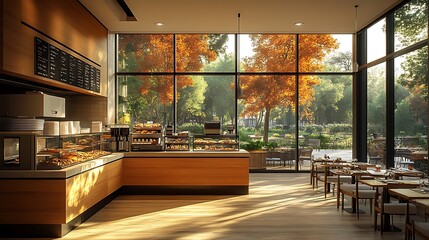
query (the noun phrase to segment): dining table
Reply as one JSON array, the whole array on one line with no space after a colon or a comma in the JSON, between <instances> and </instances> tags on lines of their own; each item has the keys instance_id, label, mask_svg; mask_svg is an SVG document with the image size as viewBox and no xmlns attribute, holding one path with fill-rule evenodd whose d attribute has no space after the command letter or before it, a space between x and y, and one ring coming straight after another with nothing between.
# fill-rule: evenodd
<instances>
[{"instance_id":1,"label":"dining table","mask_svg":"<svg viewBox=\"0 0 429 240\"><path fill-rule=\"evenodd\" d=\"M397 196L401 199L405 200L407 203L407 208L405 220L405 239L412 239L412 224L410 220L410 213L409 206L410 202L420 201L421 200L425 199L429 199L429 190L425 190L420 188L415 188L413 189L391 189L389 190L390 194L396 195Z\"/></svg>"},{"instance_id":2,"label":"dining table","mask_svg":"<svg viewBox=\"0 0 429 240\"><path fill-rule=\"evenodd\" d=\"M382 199L383 203L390 203L390 197L389 190L392 189L411 188L415 188L419 186L419 180L407 180L387 179L383 179L379 178L377 179L365 179L359 180L361 183L369 186L375 188L376 192L376 196L379 196L379 191L381 188L383 189L382 194ZM379 227L383 229L383 232L396 231L400 231L400 229L395 227L391 225L390 216L389 214L382 215L384 224ZM376 214L378 213L373 213Z\"/></svg>"}]
</instances>

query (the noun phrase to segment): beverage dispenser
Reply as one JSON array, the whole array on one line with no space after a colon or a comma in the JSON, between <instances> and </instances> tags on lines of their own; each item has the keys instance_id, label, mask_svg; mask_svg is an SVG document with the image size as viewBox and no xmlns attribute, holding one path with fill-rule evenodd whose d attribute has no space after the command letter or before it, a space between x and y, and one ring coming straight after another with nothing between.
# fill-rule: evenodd
<instances>
[{"instance_id":1,"label":"beverage dispenser","mask_svg":"<svg viewBox=\"0 0 429 240\"><path fill-rule=\"evenodd\" d=\"M117 152L124 152L129 151L129 138L130 130L128 125L114 124L115 125L111 125L110 129L111 135L114 141L115 147L112 147L112 149L116 149Z\"/></svg>"}]
</instances>

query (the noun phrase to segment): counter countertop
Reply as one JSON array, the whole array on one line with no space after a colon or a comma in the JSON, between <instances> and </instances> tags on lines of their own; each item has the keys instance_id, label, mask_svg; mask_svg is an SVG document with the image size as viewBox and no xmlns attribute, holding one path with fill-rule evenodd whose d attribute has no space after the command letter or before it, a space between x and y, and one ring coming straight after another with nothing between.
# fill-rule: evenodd
<instances>
[{"instance_id":1,"label":"counter countertop","mask_svg":"<svg viewBox=\"0 0 429 240\"><path fill-rule=\"evenodd\" d=\"M112 154L105 156L92 160L85 162L69 167L59 170L0 170L0 179L6 179L4 178L13 179L21 178L36 179L42 179L46 178L51 179L65 179L84 172L101 166L115 161L124 157L124 153L112 153Z\"/></svg>"},{"instance_id":2,"label":"counter countertop","mask_svg":"<svg viewBox=\"0 0 429 240\"><path fill-rule=\"evenodd\" d=\"M139 158L139 157L143 158L147 157L154 158L160 157L158 158L176 157L178 158L185 157L195 158L208 157L227 157L232 158L249 157L249 153L245 150L240 149L239 151L172 151L146 152L142 151L138 152L125 152L123 157L130 158Z\"/></svg>"}]
</instances>

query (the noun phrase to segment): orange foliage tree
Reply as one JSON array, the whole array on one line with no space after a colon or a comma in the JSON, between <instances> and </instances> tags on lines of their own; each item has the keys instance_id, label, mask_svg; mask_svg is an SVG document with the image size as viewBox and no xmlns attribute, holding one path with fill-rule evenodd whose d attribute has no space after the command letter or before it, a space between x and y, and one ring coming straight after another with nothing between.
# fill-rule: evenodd
<instances>
[{"instance_id":1,"label":"orange foliage tree","mask_svg":"<svg viewBox=\"0 0 429 240\"><path fill-rule=\"evenodd\" d=\"M124 61L131 62L129 58L131 57L135 58L135 66L128 66L128 71L144 72L149 73L169 73L174 71L174 58L173 35L153 35L131 34L122 34L119 43L119 53ZM209 35L185 34L181 35L176 35L176 72L187 72L198 71L202 68L205 61L211 61L215 60L217 56L217 52L210 48L209 39ZM139 91L142 96L146 96L154 91L158 97L159 103L166 105L171 104L173 100L173 87L174 83L168 78L153 78L157 81L143 81ZM191 77L184 77L178 82L177 91L187 86L192 86L193 82Z\"/></svg>"},{"instance_id":2,"label":"orange foliage tree","mask_svg":"<svg viewBox=\"0 0 429 240\"><path fill-rule=\"evenodd\" d=\"M243 90L243 103L246 109L240 114L243 116L254 116L261 112L264 112L264 141L268 142L268 135L270 115L271 111L278 106L290 107L295 110L295 75L283 75L275 73L294 73L296 70L296 39L295 35L258 34L256 35L250 35L253 49L254 55L245 59L243 65L246 72L265 73L273 73L264 75L249 75L241 78L241 86ZM300 35L299 40L299 72L316 72L323 69L322 61L326 54L338 47L338 43L331 35L319 34L315 35ZM311 118L311 114L309 107L314 99L314 91L313 87L321 81L315 76L304 75L299 77L299 92L299 105L301 108L301 117Z\"/></svg>"}]
</instances>

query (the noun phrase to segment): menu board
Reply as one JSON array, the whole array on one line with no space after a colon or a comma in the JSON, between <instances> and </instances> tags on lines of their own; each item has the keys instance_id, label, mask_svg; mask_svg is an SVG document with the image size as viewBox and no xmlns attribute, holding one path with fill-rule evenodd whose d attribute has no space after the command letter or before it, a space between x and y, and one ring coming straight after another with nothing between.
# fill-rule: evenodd
<instances>
[{"instance_id":1,"label":"menu board","mask_svg":"<svg viewBox=\"0 0 429 240\"><path fill-rule=\"evenodd\" d=\"M36 38L35 41L35 74L38 75L45 77L48 77L48 56L49 58L48 50L49 46L48 43L40 39Z\"/></svg>"},{"instance_id":2,"label":"menu board","mask_svg":"<svg viewBox=\"0 0 429 240\"><path fill-rule=\"evenodd\" d=\"M95 92L100 92L100 70L96 66L89 64L70 54L58 48L39 38L35 37L35 59L34 74L52 79Z\"/></svg>"}]
</instances>

